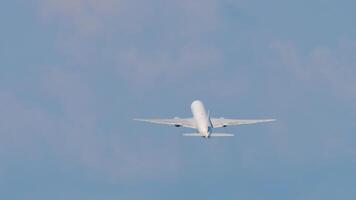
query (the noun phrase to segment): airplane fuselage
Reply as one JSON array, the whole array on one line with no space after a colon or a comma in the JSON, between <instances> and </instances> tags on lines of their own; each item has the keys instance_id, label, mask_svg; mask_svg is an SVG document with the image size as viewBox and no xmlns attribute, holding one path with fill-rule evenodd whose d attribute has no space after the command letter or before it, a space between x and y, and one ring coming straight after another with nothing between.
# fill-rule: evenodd
<instances>
[{"instance_id":1,"label":"airplane fuselage","mask_svg":"<svg viewBox=\"0 0 356 200\"><path fill-rule=\"evenodd\" d=\"M194 101L193 101L191 105L191 110L196 124L197 130L198 133L207 138L210 135L212 127L209 117L206 112L205 108L202 102L198 100Z\"/></svg>"}]
</instances>

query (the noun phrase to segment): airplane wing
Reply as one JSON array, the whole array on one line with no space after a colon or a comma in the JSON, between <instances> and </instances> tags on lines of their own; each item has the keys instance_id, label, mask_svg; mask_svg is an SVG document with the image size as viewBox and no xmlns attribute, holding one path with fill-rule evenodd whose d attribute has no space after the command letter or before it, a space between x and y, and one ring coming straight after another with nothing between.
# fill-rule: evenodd
<instances>
[{"instance_id":1,"label":"airplane wing","mask_svg":"<svg viewBox=\"0 0 356 200\"><path fill-rule=\"evenodd\" d=\"M234 119L216 118L212 118L210 119L213 127L216 128L229 126L236 125L254 124L256 123L271 122L276 120L274 119L270 119L254 120L238 119Z\"/></svg>"},{"instance_id":2,"label":"airplane wing","mask_svg":"<svg viewBox=\"0 0 356 200\"><path fill-rule=\"evenodd\" d=\"M160 124L173 125L179 127L179 126L196 129L195 120L192 118L175 118L171 119L135 119L133 120L140 121L154 123Z\"/></svg>"}]
</instances>

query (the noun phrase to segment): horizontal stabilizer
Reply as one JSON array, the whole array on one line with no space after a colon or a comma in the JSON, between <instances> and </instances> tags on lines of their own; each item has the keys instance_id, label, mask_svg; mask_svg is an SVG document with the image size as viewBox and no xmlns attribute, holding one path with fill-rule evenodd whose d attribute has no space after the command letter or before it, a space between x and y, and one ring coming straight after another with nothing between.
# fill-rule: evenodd
<instances>
[{"instance_id":1,"label":"horizontal stabilizer","mask_svg":"<svg viewBox=\"0 0 356 200\"><path fill-rule=\"evenodd\" d=\"M234 134L224 133L211 133L210 136L213 137L230 137L234 136Z\"/></svg>"},{"instance_id":2,"label":"horizontal stabilizer","mask_svg":"<svg viewBox=\"0 0 356 200\"><path fill-rule=\"evenodd\" d=\"M229 137L234 136L234 134L224 133L212 133L208 136L211 137ZM198 133L186 133L184 134L183 135L183 136L198 137L205 137L205 136Z\"/></svg>"}]
</instances>

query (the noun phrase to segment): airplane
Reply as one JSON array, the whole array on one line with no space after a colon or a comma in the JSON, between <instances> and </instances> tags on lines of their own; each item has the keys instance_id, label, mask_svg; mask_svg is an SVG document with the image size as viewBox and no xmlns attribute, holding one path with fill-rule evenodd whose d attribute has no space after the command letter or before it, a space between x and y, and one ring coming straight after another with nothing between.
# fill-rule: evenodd
<instances>
[{"instance_id":1,"label":"airplane","mask_svg":"<svg viewBox=\"0 0 356 200\"><path fill-rule=\"evenodd\" d=\"M180 118L176 117L172 119L135 119L133 120L154 123L161 124L172 125L176 127L185 127L189 128L196 129L196 133L186 133L182 136L195 136L208 138L213 137L227 137L234 136L234 134L224 133L217 133L213 132L213 128L228 127L226 126L251 124L276 121L273 119L261 119L257 120L245 119L236 119L214 118L210 118L210 112L207 114L203 103L199 100L194 100L191 105L191 111L193 115L193 118Z\"/></svg>"}]
</instances>

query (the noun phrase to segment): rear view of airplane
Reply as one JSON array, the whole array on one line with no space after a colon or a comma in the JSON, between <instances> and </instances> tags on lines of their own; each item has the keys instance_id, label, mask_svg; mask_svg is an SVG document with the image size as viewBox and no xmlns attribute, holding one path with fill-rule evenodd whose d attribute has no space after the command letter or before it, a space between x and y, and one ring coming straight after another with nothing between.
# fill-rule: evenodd
<instances>
[{"instance_id":1,"label":"rear view of airplane","mask_svg":"<svg viewBox=\"0 0 356 200\"><path fill-rule=\"evenodd\" d=\"M275 119L250 120L248 119L235 119L215 118L211 118L209 113L207 114L203 104L200 100L194 100L191 105L191 111L193 115L193 118L184 118L162 119L134 119L134 120L147 122L161 124L172 125L178 127L184 127L196 129L196 133L186 133L182 135L187 136L196 136L208 138L211 137L223 137L234 136L233 134L225 133L217 133L213 132L213 128L217 128L236 125L255 124L255 123L270 122L275 121Z\"/></svg>"}]
</instances>

